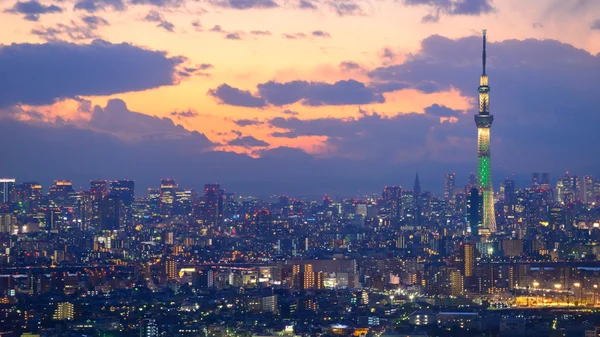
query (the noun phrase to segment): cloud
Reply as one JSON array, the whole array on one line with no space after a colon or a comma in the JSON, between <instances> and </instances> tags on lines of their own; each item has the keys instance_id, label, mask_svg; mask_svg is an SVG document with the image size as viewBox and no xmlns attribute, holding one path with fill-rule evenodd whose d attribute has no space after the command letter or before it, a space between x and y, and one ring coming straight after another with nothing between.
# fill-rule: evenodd
<instances>
[{"instance_id":1,"label":"cloud","mask_svg":"<svg viewBox=\"0 0 600 337\"><path fill-rule=\"evenodd\" d=\"M88 24L84 25L80 25L73 21L70 21L69 24L58 23L55 27L39 27L31 30L31 34L38 36L44 40L52 42L58 42L68 40L76 41L96 39L100 37L95 32L96 26L92 26Z\"/></svg>"},{"instance_id":2,"label":"cloud","mask_svg":"<svg viewBox=\"0 0 600 337\"><path fill-rule=\"evenodd\" d=\"M81 18L81 20L91 28L96 30L98 26L105 26L109 25L108 21L103 18L93 15L89 15Z\"/></svg>"},{"instance_id":3,"label":"cloud","mask_svg":"<svg viewBox=\"0 0 600 337\"><path fill-rule=\"evenodd\" d=\"M230 86L226 84L221 84L218 88L209 90L208 94L213 97L217 99L220 103L232 105L245 107L258 108L265 107L267 104L265 100L259 97L255 97L253 94L248 91L244 91Z\"/></svg>"},{"instance_id":4,"label":"cloud","mask_svg":"<svg viewBox=\"0 0 600 337\"><path fill-rule=\"evenodd\" d=\"M41 105L52 104L56 99L71 98L78 96L102 96L133 91L139 91L174 84L176 70L185 60L180 57L168 57L165 52L145 49L128 44L112 44L98 39L90 44L77 44L62 42L39 44L13 44L0 47L0 71L3 75L0 85L0 108L19 103L33 105Z\"/></svg>"},{"instance_id":5,"label":"cloud","mask_svg":"<svg viewBox=\"0 0 600 337\"><path fill-rule=\"evenodd\" d=\"M223 32L223 30L221 26L219 25L215 25L214 27L209 30L212 32Z\"/></svg>"},{"instance_id":6,"label":"cloud","mask_svg":"<svg viewBox=\"0 0 600 337\"><path fill-rule=\"evenodd\" d=\"M200 31L202 30L202 26L200 21L198 20L194 20L192 23L192 25L196 31Z\"/></svg>"},{"instance_id":7,"label":"cloud","mask_svg":"<svg viewBox=\"0 0 600 337\"><path fill-rule=\"evenodd\" d=\"M455 110L443 105L434 104L430 106L425 108L425 113L428 115L439 117L458 117L462 115L462 112L459 110Z\"/></svg>"},{"instance_id":8,"label":"cloud","mask_svg":"<svg viewBox=\"0 0 600 337\"><path fill-rule=\"evenodd\" d=\"M78 0L74 6L74 10L81 10L86 11L89 13L94 13L98 11L103 10L110 8L116 11L124 11L126 8L125 3L121 0Z\"/></svg>"},{"instance_id":9,"label":"cloud","mask_svg":"<svg viewBox=\"0 0 600 337\"><path fill-rule=\"evenodd\" d=\"M348 16L363 15L364 13L361 7L353 0L331 0L327 2L331 8L340 16Z\"/></svg>"},{"instance_id":10,"label":"cloud","mask_svg":"<svg viewBox=\"0 0 600 337\"><path fill-rule=\"evenodd\" d=\"M591 23L590 28L590 29L595 30L600 30L600 19L599 19L595 20L595 21Z\"/></svg>"},{"instance_id":11,"label":"cloud","mask_svg":"<svg viewBox=\"0 0 600 337\"><path fill-rule=\"evenodd\" d=\"M312 35L313 36L315 37L328 38L332 36L328 33L320 30L316 30L311 33Z\"/></svg>"},{"instance_id":12,"label":"cloud","mask_svg":"<svg viewBox=\"0 0 600 337\"><path fill-rule=\"evenodd\" d=\"M240 34L241 33L235 32L233 33L227 33L225 36L226 39L233 40L241 40L242 38Z\"/></svg>"},{"instance_id":13,"label":"cloud","mask_svg":"<svg viewBox=\"0 0 600 337\"><path fill-rule=\"evenodd\" d=\"M544 28L544 25L542 23L538 22L534 22L532 25L532 29L533 28L537 29Z\"/></svg>"},{"instance_id":14,"label":"cloud","mask_svg":"<svg viewBox=\"0 0 600 337\"><path fill-rule=\"evenodd\" d=\"M241 119L239 120L235 120L234 123L238 125L244 127L244 126L259 125L264 123L256 119Z\"/></svg>"},{"instance_id":15,"label":"cloud","mask_svg":"<svg viewBox=\"0 0 600 337\"><path fill-rule=\"evenodd\" d=\"M184 4L184 0L130 0L130 3L134 5L148 5L156 7L178 8Z\"/></svg>"},{"instance_id":16,"label":"cloud","mask_svg":"<svg viewBox=\"0 0 600 337\"><path fill-rule=\"evenodd\" d=\"M174 28L175 26L170 22L165 19L158 11L154 10L150 10L146 16L145 15L144 21L151 22L158 22L158 23L157 27L162 28L167 31L170 32L174 32Z\"/></svg>"},{"instance_id":17,"label":"cloud","mask_svg":"<svg viewBox=\"0 0 600 337\"><path fill-rule=\"evenodd\" d=\"M586 51L555 40L526 39L488 42L488 70L492 92L490 99L491 112L496 116L492 130L493 138L494 157L508 169L518 171L543 167L558 171L583 169L593 163L575 164L581 158L594 151L594 125L600 125L600 116L594 112L600 101L594 90L600 86L600 78L594 75L600 73L600 55L593 55ZM380 67L368 73L371 79L379 83L401 83L433 92L456 89L464 96L476 100L477 92L473 85L473 79L477 79L481 72L481 36L461 38L456 40L434 35L422 40L420 52L412 55L403 63ZM470 114L476 113L476 102ZM555 153L563 153L558 160ZM524 158L515 162L514 158ZM592 165L600 165L599 160Z\"/></svg>"},{"instance_id":18,"label":"cloud","mask_svg":"<svg viewBox=\"0 0 600 337\"><path fill-rule=\"evenodd\" d=\"M287 39L299 39L306 38L307 36L306 34L302 33L292 33L290 34L282 34L283 37Z\"/></svg>"},{"instance_id":19,"label":"cloud","mask_svg":"<svg viewBox=\"0 0 600 337\"><path fill-rule=\"evenodd\" d=\"M274 137L294 138L315 136L326 137L326 145L331 156L342 156L365 162L372 161L385 162L390 164L404 162L444 162L448 163L464 161L473 154L475 128L470 118L462 118L456 123L441 123L439 117L426 114L410 113L402 113L387 117L379 113L361 111L360 117L343 119L335 118L320 118L308 120L304 120L294 117L289 118L277 117L270 120L269 124L273 127L286 130L273 133ZM458 140L454 139L455 135L459 137L468 130L472 130L470 137Z\"/></svg>"},{"instance_id":20,"label":"cloud","mask_svg":"<svg viewBox=\"0 0 600 337\"><path fill-rule=\"evenodd\" d=\"M174 111L170 113L170 115L179 119L184 118L191 118L198 117L199 115L199 113L193 110L187 110L185 111Z\"/></svg>"},{"instance_id":21,"label":"cloud","mask_svg":"<svg viewBox=\"0 0 600 337\"><path fill-rule=\"evenodd\" d=\"M38 21L40 16L44 14L61 13L63 9L55 5L46 5L42 4L36 0L32 0L23 2L19 1L11 8L4 11L7 13L20 14L25 14L24 19L31 21Z\"/></svg>"},{"instance_id":22,"label":"cloud","mask_svg":"<svg viewBox=\"0 0 600 337\"><path fill-rule=\"evenodd\" d=\"M219 99L221 103L225 104L243 106L249 106L248 101L252 102L257 107L263 107L267 105L281 106L301 102L305 105L310 106L337 105L351 105L375 103L381 103L385 101L384 97L375 89L355 80L343 80L332 84L320 82L295 81L283 83L272 81L257 85L258 93L254 95L248 91L243 91L231 87L227 85L223 85L217 89L211 91L211 95ZM235 95L216 95L221 89L222 87L229 93L235 93Z\"/></svg>"},{"instance_id":23,"label":"cloud","mask_svg":"<svg viewBox=\"0 0 600 337\"><path fill-rule=\"evenodd\" d=\"M350 61L344 61L339 64L339 68L343 71L347 72L349 71L360 70L363 68L358 63Z\"/></svg>"},{"instance_id":24,"label":"cloud","mask_svg":"<svg viewBox=\"0 0 600 337\"><path fill-rule=\"evenodd\" d=\"M429 13L422 18L422 23L436 23L440 21L439 11L438 11L434 14Z\"/></svg>"},{"instance_id":25,"label":"cloud","mask_svg":"<svg viewBox=\"0 0 600 337\"><path fill-rule=\"evenodd\" d=\"M266 147L270 145L266 142L262 140L256 139L255 137L251 136L239 136L239 137L228 142L229 145L249 148L256 147Z\"/></svg>"},{"instance_id":26,"label":"cloud","mask_svg":"<svg viewBox=\"0 0 600 337\"><path fill-rule=\"evenodd\" d=\"M422 18L422 22L426 23L429 22L435 22L439 21L440 14L451 15L449 16L458 15L469 15L476 16L490 13L496 11L492 4L493 0L404 0L404 3L410 6L414 6L423 5L431 7L435 12L435 14L429 14Z\"/></svg>"},{"instance_id":27,"label":"cloud","mask_svg":"<svg viewBox=\"0 0 600 337\"><path fill-rule=\"evenodd\" d=\"M379 103L384 102L384 98L374 90L355 80L345 80L331 84L320 82L295 81L284 83L280 83L272 81L257 86L262 97L272 104L278 106L290 104L300 101L305 105L313 106L330 105L347 105L358 104Z\"/></svg>"},{"instance_id":28,"label":"cloud","mask_svg":"<svg viewBox=\"0 0 600 337\"><path fill-rule=\"evenodd\" d=\"M308 0L299 0L298 5L299 8L303 9L307 9L314 10L318 8L314 5L314 3Z\"/></svg>"},{"instance_id":29,"label":"cloud","mask_svg":"<svg viewBox=\"0 0 600 337\"><path fill-rule=\"evenodd\" d=\"M242 10L257 8L275 8L280 6L273 0L209 0L211 4L219 7L226 8Z\"/></svg>"},{"instance_id":30,"label":"cloud","mask_svg":"<svg viewBox=\"0 0 600 337\"><path fill-rule=\"evenodd\" d=\"M253 30L249 32L251 33L249 34L256 35L265 36L269 36L273 34L269 31L263 30Z\"/></svg>"}]
</instances>

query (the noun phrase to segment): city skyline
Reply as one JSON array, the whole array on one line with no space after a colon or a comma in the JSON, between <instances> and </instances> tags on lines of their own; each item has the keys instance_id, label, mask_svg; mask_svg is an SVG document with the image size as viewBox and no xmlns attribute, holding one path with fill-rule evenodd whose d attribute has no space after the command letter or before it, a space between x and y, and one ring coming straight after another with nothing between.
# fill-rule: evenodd
<instances>
[{"instance_id":1,"label":"city skyline","mask_svg":"<svg viewBox=\"0 0 600 337\"><path fill-rule=\"evenodd\" d=\"M110 4L97 0L58 4L49 1L5 3L1 16L0 58L5 86L0 101L1 131L11 142L3 142L2 176L48 181L64 175L82 182L101 176L135 177L142 185L169 175L190 183L196 179L219 181L248 192L262 187L272 193L312 194L373 189L391 183L407 185L417 170L426 181L442 181L445 172L468 173L477 165L471 151L477 142L470 116L478 112L474 91L480 45L477 29L482 27L494 32L488 44L488 69L494 72L494 108L501 112L492 141L496 178L514 175L528 181L529 172L545 171L556 177L568 170L599 175L600 159L587 155L594 152L597 98L599 58L598 20L600 5L592 1L554 1L531 3L508 1L459 0L446 2L414 1L344 1L342 6L330 1L279 1L117 2ZM122 29L127 21L136 29ZM37 56L56 63L44 64ZM371 37L360 27L368 25ZM149 29L155 34L138 34ZM212 48L202 47L205 40Z\"/></svg>"}]
</instances>

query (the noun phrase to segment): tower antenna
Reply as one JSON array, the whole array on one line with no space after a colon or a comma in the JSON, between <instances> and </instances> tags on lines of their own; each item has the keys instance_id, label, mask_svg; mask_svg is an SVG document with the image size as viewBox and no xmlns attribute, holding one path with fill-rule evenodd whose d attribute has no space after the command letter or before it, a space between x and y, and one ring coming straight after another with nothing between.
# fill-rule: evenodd
<instances>
[{"instance_id":1,"label":"tower antenna","mask_svg":"<svg viewBox=\"0 0 600 337\"><path fill-rule=\"evenodd\" d=\"M483 52L482 56L483 70L483 75L486 75L486 39L487 29L483 29Z\"/></svg>"}]
</instances>

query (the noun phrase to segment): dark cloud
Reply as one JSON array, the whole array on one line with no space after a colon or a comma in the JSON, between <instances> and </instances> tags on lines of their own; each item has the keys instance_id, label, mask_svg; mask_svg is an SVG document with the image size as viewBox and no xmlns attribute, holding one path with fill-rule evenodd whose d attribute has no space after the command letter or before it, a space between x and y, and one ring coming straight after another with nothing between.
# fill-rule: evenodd
<instances>
[{"instance_id":1,"label":"dark cloud","mask_svg":"<svg viewBox=\"0 0 600 337\"><path fill-rule=\"evenodd\" d=\"M31 21L38 21L41 14L60 13L64 10L56 5L46 5L42 4L36 0L31 0L23 2L19 1L11 8L4 11L7 13L20 14L25 14L24 19Z\"/></svg>"},{"instance_id":2,"label":"dark cloud","mask_svg":"<svg viewBox=\"0 0 600 337\"><path fill-rule=\"evenodd\" d=\"M600 19L599 19L595 20L595 21L591 23L590 28L593 30L600 30Z\"/></svg>"},{"instance_id":3,"label":"dark cloud","mask_svg":"<svg viewBox=\"0 0 600 337\"><path fill-rule=\"evenodd\" d=\"M295 103L301 101L303 105L311 106L334 105L351 105L375 103L381 103L385 101L383 96L373 87L369 87L362 83L354 80L344 80L332 84L321 82L296 81L281 83L272 81L257 85L258 93L256 96L249 92L233 88L227 85L223 85L217 89L211 91L211 95L219 99L221 103L232 105L264 107L268 104L276 106L281 106ZM217 95L216 93L220 91L222 87L225 87L226 91L235 95Z\"/></svg>"},{"instance_id":4,"label":"dark cloud","mask_svg":"<svg viewBox=\"0 0 600 337\"><path fill-rule=\"evenodd\" d=\"M145 15L144 21L158 23L157 27L161 28L169 32L174 32L174 30L175 26L170 22L165 19L158 11L154 10L150 10L146 16Z\"/></svg>"},{"instance_id":5,"label":"dark cloud","mask_svg":"<svg viewBox=\"0 0 600 337\"><path fill-rule=\"evenodd\" d=\"M198 20L194 20L192 23L192 25L196 31L200 31L202 30L202 26L200 21Z\"/></svg>"},{"instance_id":6,"label":"dark cloud","mask_svg":"<svg viewBox=\"0 0 600 337\"><path fill-rule=\"evenodd\" d=\"M600 78L594 74L600 73L600 55L593 55L586 51L557 41L528 39L524 40L510 40L488 43L488 71L491 89L491 110L495 117L492 130L496 161L505 167L517 171L544 168L551 170L583 170L591 165L600 166L600 161L577 160L594 151L594 125L600 125L600 116L594 112L600 104L600 97L594 93L600 85ZM477 92L474 86L481 71L481 37L470 37L454 40L439 36L432 36L422 41L420 52L412 55L404 63L379 68L372 71L369 76L375 81L403 83L433 92L455 88L465 97L477 98ZM523 158L516 162L513 158ZM559 158L555 153L562 153Z\"/></svg>"},{"instance_id":7,"label":"dark cloud","mask_svg":"<svg viewBox=\"0 0 600 337\"><path fill-rule=\"evenodd\" d=\"M233 33L227 33L225 36L226 39L233 40L241 40L242 38L240 34L241 33L235 32Z\"/></svg>"},{"instance_id":8,"label":"dark cloud","mask_svg":"<svg viewBox=\"0 0 600 337\"><path fill-rule=\"evenodd\" d=\"M316 31L311 32L312 36L317 37L328 38L332 36L328 33L320 30L316 30Z\"/></svg>"},{"instance_id":9,"label":"dark cloud","mask_svg":"<svg viewBox=\"0 0 600 337\"><path fill-rule=\"evenodd\" d=\"M116 11L124 11L126 8L125 3L121 0L80 0L75 3L74 8L76 10L83 10L89 13L95 13L95 12L109 8Z\"/></svg>"},{"instance_id":10,"label":"dark cloud","mask_svg":"<svg viewBox=\"0 0 600 337\"><path fill-rule=\"evenodd\" d=\"M537 29L544 28L544 25L543 24L538 22L534 22L532 25L532 29L533 28Z\"/></svg>"},{"instance_id":11,"label":"dark cloud","mask_svg":"<svg viewBox=\"0 0 600 337\"><path fill-rule=\"evenodd\" d=\"M261 30L253 30L249 32L251 33L250 34L254 35L269 36L273 34L269 31Z\"/></svg>"},{"instance_id":12,"label":"dark cloud","mask_svg":"<svg viewBox=\"0 0 600 337\"><path fill-rule=\"evenodd\" d=\"M86 127L90 128L97 131L105 132L118 137L126 141L139 141L152 140L156 141L161 140L170 141L174 140L193 143L200 149L205 150L211 149L214 145L206 136L197 132L187 130L182 125L177 125L169 118L161 118L131 111L127 107L124 101L117 99L108 100L106 107L95 106L92 111L91 119Z\"/></svg>"},{"instance_id":13,"label":"dark cloud","mask_svg":"<svg viewBox=\"0 0 600 337\"><path fill-rule=\"evenodd\" d=\"M255 8L272 8L279 7L275 1L271 0L209 0L211 4L219 7L243 10Z\"/></svg>"},{"instance_id":14,"label":"dark cloud","mask_svg":"<svg viewBox=\"0 0 600 337\"><path fill-rule=\"evenodd\" d=\"M300 115L299 114L299 113L295 111L287 109L282 112L282 113L287 115L294 116Z\"/></svg>"},{"instance_id":15,"label":"dark cloud","mask_svg":"<svg viewBox=\"0 0 600 337\"><path fill-rule=\"evenodd\" d=\"M385 47L384 49L379 52L379 58L380 56L381 61L384 65L388 65L394 62L395 62L397 56L395 52L391 49L389 47Z\"/></svg>"},{"instance_id":16,"label":"dark cloud","mask_svg":"<svg viewBox=\"0 0 600 337\"><path fill-rule=\"evenodd\" d=\"M84 25L81 25L71 20L68 24L59 23L53 27L39 27L31 30L31 34L38 36L44 40L52 42L58 42L68 40L75 41L96 39L100 37L95 32L96 26L92 26L88 24Z\"/></svg>"},{"instance_id":17,"label":"dark cloud","mask_svg":"<svg viewBox=\"0 0 600 337\"><path fill-rule=\"evenodd\" d=\"M303 136L327 136L326 144L331 150L333 156L343 156L367 162L372 161L392 163L407 162L453 162L466 160L473 152L471 147L475 145L473 137L455 140L453 135L460 135L470 128L472 120L464 117L456 123L441 123L439 117L426 114L408 113L387 117L376 112L362 112L358 118L339 119L335 118L320 118L308 120L302 120L294 117L288 118L277 117L270 120L270 125L287 131L272 133L276 137L295 138Z\"/></svg>"},{"instance_id":18,"label":"dark cloud","mask_svg":"<svg viewBox=\"0 0 600 337\"><path fill-rule=\"evenodd\" d=\"M264 123L256 119L239 119L241 120L236 120L233 122L239 126L245 127L243 126L260 125Z\"/></svg>"},{"instance_id":19,"label":"dark cloud","mask_svg":"<svg viewBox=\"0 0 600 337\"><path fill-rule=\"evenodd\" d=\"M439 117L458 117L462 115L462 112L459 110L455 110L443 105L434 104L430 106L425 108L425 113L428 115Z\"/></svg>"},{"instance_id":20,"label":"dark cloud","mask_svg":"<svg viewBox=\"0 0 600 337\"><path fill-rule=\"evenodd\" d=\"M260 95L270 103L278 106L290 104L300 101L305 105L313 106L330 105L346 105L376 103L380 103L385 100L380 94L376 93L374 89L366 86L360 82L351 80L339 81L333 84L318 82L295 81L284 83L279 83L273 81L257 85Z\"/></svg>"},{"instance_id":21,"label":"dark cloud","mask_svg":"<svg viewBox=\"0 0 600 337\"><path fill-rule=\"evenodd\" d=\"M184 1L182 0L130 0L130 3L134 5L148 5L156 7L160 7L177 8L183 5Z\"/></svg>"},{"instance_id":22,"label":"dark cloud","mask_svg":"<svg viewBox=\"0 0 600 337\"><path fill-rule=\"evenodd\" d=\"M172 23L165 20L161 22L156 26L162 28L167 31L170 32L174 32L174 27L175 27Z\"/></svg>"},{"instance_id":23,"label":"dark cloud","mask_svg":"<svg viewBox=\"0 0 600 337\"><path fill-rule=\"evenodd\" d=\"M346 16L363 15L364 13L361 7L353 0L332 0L328 2L329 6L340 16Z\"/></svg>"},{"instance_id":24,"label":"dark cloud","mask_svg":"<svg viewBox=\"0 0 600 337\"><path fill-rule=\"evenodd\" d=\"M298 7L302 9L309 9L313 10L317 9L317 8L312 1L306 0L299 0L299 2Z\"/></svg>"},{"instance_id":25,"label":"dark cloud","mask_svg":"<svg viewBox=\"0 0 600 337\"><path fill-rule=\"evenodd\" d=\"M358 63L349 61L344 61L339 64L340 69L343 71L347 71L358 70L362 69L362 68Z\"/></svg>"},{"instance_id":26,"label":"dark cloud","mask_svg":"<svg viewBox=\"0 0 600 337\"><path fill-rule=\"evenodd\" d=\"M223 32L223 30L221 26L219 25L215 25L214 27L209 30L212 32Z\"/></svg>"},{"instance_id":27,"label":"dark cloud","mask_svg":"<svg viewBox=\"0 0 600 337\"><path fill-rule=\"evenodd\" d=\"M256 147L266 147L270 145L266 142L262 140L256 139L255 137L249 136L243 136L239 135L239 137L228 142L229 145L249 148Z\"/></svg>"},{"instance_id":28,"label":"dark cloud","mask_svg":"<svg viewBox=\"0 0 600 337\"><path fill-rule=\"evenodd\" d=\"M438 22L440 14L451 15L480 15L493 12L495 9L492 4L493 0L404 0L405 4L414 6L417 5L424 5L432 7L432 9L436 11L436 14L429 14L422 19L423 22Z\"/></svg>"},{"instance_id":29,"label":"dark cloud","mask_svg":"<svg viewBox=\"0 0 600 337\"><path fill-rule=\"evenodd\" d=\"M422 23L435 23L439 22L440 17L439 15L439 11L434 14L430 13L426 15L422 18Z\"/></svg>"},{"instance_id":30,"label":"dark cloud","mask_svg":"<svg viewBox=\"0 0 600 337\"><path fill-rule=\"evenodd\" d=\"M291 34L282 34L283 37L287 39L299 39L306 38L307 36L306 34L302 33L293 33Z\"/></svg>"},{"instance_id":31,"label":"dark cloud","mask_svg":"<svg viewBox=\"0 0 600 337\"><path fill-rule=\"evenodd\" d=\"M21 103L32 105L52 104L56 99L80 96L101 96L133 91L138 91L173 84L175 71L185 60L180 57L168 57L164 52L145 49L128 44L112 44L98 39L90 44L81 45L63 42L40 44L14 44L0 47L0 71L3 75L0 81L0 107Z\"/></svg>"},{"instance_id":32,"label":"dark cloud","mask_svg":"<svg viewBox=\"0 0 600 337\"><path fill-rule=\"evenodd\" d=\"M253 94L248 91L244 91L230 86L226 84L221 84L218 88L209 90L208 94L213 97L217 99L220 103L232 105L245 107L258 108L265 107L267 104L265 100L259 97L255 97Z\"/></svg>"},{"instance_id":33,"label":"dark cloud","mask_svg":"<svg viewBox=\"0 0 600 337\"><path fill-rule=\"evenodd\" d=\"M198 117L199 115L199 113L193 110L188 110L184 111L172 111L170 115L179 119L184 118L191 118Z\"/></svg>"},{"instance_id":34,"label":"dark cloud","mask_svg":"<svg viewBox=\"0 0 600 337\"><path fill-rule=\"evenodd\" d=\"M92 15L88 15L90 16L85 16L80 19L91 28L96 30L98 26L105 26L109 25L108 21L98 16Z\"/></svg>"}]
</instances>

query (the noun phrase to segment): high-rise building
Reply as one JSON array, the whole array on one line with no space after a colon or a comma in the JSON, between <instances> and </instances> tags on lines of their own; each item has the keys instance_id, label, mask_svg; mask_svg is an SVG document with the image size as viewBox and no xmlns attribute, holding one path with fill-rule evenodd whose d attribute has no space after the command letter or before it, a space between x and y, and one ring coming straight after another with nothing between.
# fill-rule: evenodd
<instances>
[{"instance_id":1,"label":"high-rise building","mask_svg":"<svg viewBox=\"0 0 600 337\"><path fill-rule=\"evenodd\" d=\"M11 196L13 189L14 189L16 180L15 179L1 178L0 179L0 203L5 204L7 204L11 202Z\"/></svg>"},{"instance_id":2,"label":"high-rise building","mask_svg":"<svg viewBox=\"0 0 600 337\"><path fill-rule=\"evenodd\" d=\"M56 320L73 320L74 318L74 306L72 303L66 302L60 302L59 304L58 302L53 318Z\"/></svg>"},{"instance_id":3,"label":"high-rise building","mask_svg":"<svg viewBox=\"0 0 600 337\"><path fill-rule=\"evenodd\" d=\"M584 203L588 203L595 202L595 200L594 195L595 197L594 188L594 180L593 176L589 175L585 175L583 179L582 193L583 197L583 201Z\"/></svg>"},{"instance_id":4,"label":"high-rise building","mask_svg":"<svg viewBox=\"0 0 600 337\"><path fill-rule=\"evenodd\" d=\"M165 274L169 280L175 280L177 277L177 262L173 259L168 257L165 261Z\"/></svg>"},{"instance_id":5,"label":"high-rise building","mask_svg":"<svg viewBox=\"0 0 600 337\"><path fill-rule=\"evenodd\" d=\"M115 181L110 181L110 193L119 196L119 197L123 204L127 207L131 206L134 200L135 194L135 184L133 180L119 180Z\"/></svg>"},{"instance_id":6,"label":"high-rise building","mask_svg":"<svg viewBox=\"0 0 600 337\"><path fill-rule=\"evenodd\" d=\"M472 243L463 243L460 247L462 266L463 277L470 277L474 275L475 261L475 245Z\"/></svg>"},{"instance_id":7,"label":"high-rise building","mask_svg":"<svg viewBox=\"0 0 600 337\"><path fill-rule=\"evenodd\" d=\"M399 186L385 186L383 193L383 199L384 207L389 211L391 220L399 220L401 216L402 212L401 208L402 204L401 200L402 194L402 188Z\"/></svg>"},{"instance_id":8,"label":"high-rise building","mask_svg":"<svg viewBox=\"0 0 600 337\"><path fill-rule=\"evenodd\" d=\"M107 194L108 192L107 184L107 180L91 180L90 183L90 191L92 194L95 200L101 200L103 196Z\"/></svg>"},{"instance_id":9,"label":"high-rise building","mask_svg":"<svg viewBox=\"0 0 600 337\"><path fill-rule=\"evenodd\" d=\"M141 321L140 326L140 337L155 337L159 336L159 332L158 327L154 319L145 319Z\"/></svg>"},{"instance_id":10,"label":"high-rise building","mask_svg":"<svg viewBox=\"0 0 600 337\"><path fill-rule=\"evenodd\" d=\"M220 225L223 215L223 198L224 192L221 188L219 184L205 184L204 195L205 201L204 218L205 224L210 225L216 227Z\"/></svg>"},{"instance_id":11,"label":"high-rise building","mask_svg":"<svg viewBox=\"0 0 600 337\"><path fill-rule=\"evenodd\" d=\"M160 196L160 210L161 214L165 215L169 215L172 211L176 201L176 193L178 186L174 179L161 179Z\"/></svg>"},{"instance_id":12,"label":"high-rise building","mask_svg":"<svg viewBox=\"0 0 600 337\"><path fill-rule=\"evenodd\" d=\"M455 173L446 173L445 177L444 186L444 197L447 201L453 199L455 187Z\"/></svg>"},{"instance_id":13,"label":"high-rise building","mask_svg":"<svg viewBox=\"0 0 600 337\"><path fill-rule=\"evenodd\" d=\"M486 73L486 29L483 32L483 53L482 57L483 63L483 72L480 77L479 96L479 114L475 116L475 120L478 130L478 170L479 186L482 192L483 198L483 218L482 231L492 233L496 231L496 223L494 207L494 201L492 179L491 154L490 147L490 132L494 116L490 114L490 110L488 77Z\"/></svg>"},{"instance_id":14,"label":"high-rise building","mask_svg":"<svg viewBox=\"0 0 600 337\"><path fill-rule=\"evenodd\" d=\"M121 226L121 202L119 196L112 194L108 194L103 197L99 204L99 230L118 230Z\"/></svg>"},{"instance_id":15,"label":"high-rise building","mask_svg":"<svg viewBox=\"0 0 600 337\"><path fill-rule=\"evenodd\" d=\"M468 226L470 230L471 235L476 236L479 234L479 229L481 222L481 198L479 194L479 190L473 186L469 194L467 206Z\"/></svg>"},{"instance_id":16,"label":"high-rise building","mask_svg":"<svg viewBox=\"0 0 600 337\"><path fill-rule=\"evenodd\" d=\"M540 178L540 174L538 173L532 173L531 188L536 189L537 189L540 187L541 183Z\"/></svg>"},{"instance_id":17,"label":"high-rise building","mask_svg":"<svg viewBox=\"0 0 600 337\"><path fill-rule=\"evenodd\" d=\"M53 203L57 205L61 205L65 203L69 200L69 197L74 191L71 180L55 180L53 185L50 186L48 193L49 200Z\"/></svg>"},{"instance_id":18,"label":"high-rise building","mask_svg":"<svg viewBox=\"0 0 600 337\"><path fill-rule=\"evenodd\" d=\"M540 188L547 190L550 189L550 178L549 173L542 173L541 180Z\"/></svg>"},{"instance_id":19,"label":"high-rise building","mask_svg":"<svg viewBox=\"0 0 600 337\"><path fill-rule=\"evenodd\" d=\"M517 199L515 189L515 184L514 180L510 179L506 179L504 182L504 204L506 207L506 211L507 215L514 215L515 207L517 203Z\"/></svg>"}]
</instances>

